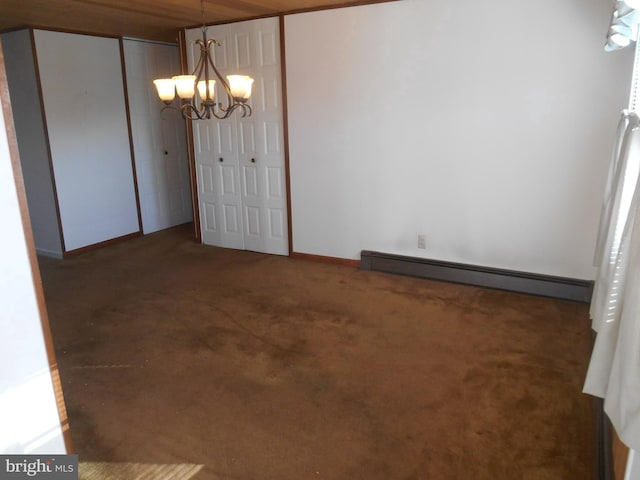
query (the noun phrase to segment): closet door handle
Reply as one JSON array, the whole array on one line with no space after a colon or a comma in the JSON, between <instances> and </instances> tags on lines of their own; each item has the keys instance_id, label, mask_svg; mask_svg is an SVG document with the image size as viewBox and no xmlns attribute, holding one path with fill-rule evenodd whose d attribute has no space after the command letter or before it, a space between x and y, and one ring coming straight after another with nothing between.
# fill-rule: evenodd
<instances>
[{"instance_id":1,"label":"closet door handle","mask_svg":"<svg viewBox=\"0 0 640 480\"><path fill-rule=\"evenodd\" d=\"M256 161L256 159L255 158L251 158L251 163L255 163Z\"/></svg>"},{"instance_id":2,"label":"closet door handle","mask_svg":"<svg viewBox=\"0 0 640 480\"><path fill-rule=\"evenodd\" d=\"M223 157L220 157L219 160L219 162L223 162L224 161Z\"/></svg>"}]
</instances>

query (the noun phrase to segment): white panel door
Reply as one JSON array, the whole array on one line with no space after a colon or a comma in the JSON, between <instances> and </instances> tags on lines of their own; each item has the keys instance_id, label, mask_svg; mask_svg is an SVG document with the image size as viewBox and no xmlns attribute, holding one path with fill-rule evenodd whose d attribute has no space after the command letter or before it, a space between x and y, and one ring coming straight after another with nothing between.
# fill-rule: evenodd
<instances>
[{"instance_id":1,"label":"white panel door","mask_svg":"<svg viewBox=\"0 0 640 480\"><path fill-rule=\"evenodd\" d=\"M193 121L194 150L196 159L197 178L202 240L205 244L229 248L244 249L242 214L238 169L237 132L235 123L231 120L222 122L206 121ZM199 55L199 46L193 42L201 36L200 28L186 32L188 66L193 69ZM225 38L219 36L218 40L222 45L215 53L219 58L218 63L222 69L226 64L226 47L232 43Z\"/></svg>"},{"instance_id":2,"label":"white panel door","mask_svg":"<svg viewBox=\"0 0 640 480\"><path fill-rule=\"evenodd\" d=\"M246 199L246 205L250 205L259 210L261 226L259 250L268 253L288 255L287 203L285 185L282 91L281 82L280 39L278 22L276 18L259 20L253 23L256 49L256 61L258 65L255 76L255 97L252 105L254 110L256 156L251 158L245 155L245 165L250 160L256 167L256 173L261 191L259 197Z\"/></svg>"},{"instance_id":3,"label":"white panel door","mask_svg":"<svg viewBox=\"0 0 640 480\"><path fill-rule=\"evenodd\" d=\"M126 112L119 41L113 38L35 30L35 43L52 163L66 252L140 231Z\"/></svg>"},{"instance_id":4,"label":"white panel door","mask_svg":"<svg viewBox=\"0 0 640 480\"><path fill-rule=\"evenodd\" d=\"M162 104L158 100L152 81L156 78L164 78L179 70L179 51L176 45L154 43L135 40L124 40L124 46L129 102L143 230L145 234L192 221L192 213L185 128L184 121L178 111L169 109L161 111Z\"/></svg>"},{"instance_id":5,"label":"white panel door","mask_svg":"<svg viewBox=\"0 0 640 480\"><path fill-rule=\"evenodd\" d=\"M253 110L252 116L244 118L237 114L226 120L193 121L197 168L204 173L198 177L203 242L211 245L228 246L266 253L288 255L288 247L283 146L279 26L277 17L210 27L207 34L221 43L221 47L214 47L214 60L223 75L234 73L250 75L255 79L253 94L250 103ZM213 157L206 152L206 132L217 130L229 131L227 138L233 143L225 152L231 159L217 152ZM198 50L192 42L202 36L199 29L187 31L189 66L193 68ZM230 225L237 227L237 237L233 245L225 244L223 237ZM225 159L216 164L216 155ZM229 188L233 181L234 189Z\"/></svg>"}]
</instances>

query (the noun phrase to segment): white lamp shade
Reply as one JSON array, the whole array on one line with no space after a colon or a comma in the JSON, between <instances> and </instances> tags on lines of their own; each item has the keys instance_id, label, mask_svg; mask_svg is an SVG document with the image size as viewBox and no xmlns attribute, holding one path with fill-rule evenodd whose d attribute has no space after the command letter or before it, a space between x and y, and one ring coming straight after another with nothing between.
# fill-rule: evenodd
<instances>
[{"instance_id":1,"label":"white lamp shade","mask_svg":"<svg viewBox=\"0 0 640 480\"><path fill-rule=\"evenodd\" d=\"M206 85L206 81L199 81L197 84L198 91L200 96L203 101L207 99ZM216 80L209 80L209 94L208 98L211 100L213 99L215 94L215 89L214 91Z\"/></svg>"},{"instance_id":2,"label":"white lamp shade","mask_svg":"<svg viewBox=\"0 0 640 480\"><path fill-rule=\"evenodd\" d=\"M252 85L254 81L251 77L243 75L229 75L225 78L227 78L230 88L232 97L237 100L247 100L250 98L251 94Z\"/></svg>"},{"instance_id":3,"label":"white lamp shade","mask_svg":"<svg viewBox=\"0 0 640 480\"><path fill-rule=\"evenodd\" d=\"M193 98L195 91L195 87L196 75L181 75L172 77L175 82L177 93L180 98L184 100Z\"/></svg>"},{"instance_id":4,"label":"white lamp shade","mask_svg":"<svg viewBox=\"0 0 640 480\"><path fill-rule=\"evenodd\" d=\"M156 87L158 95L163 102L171 102L175 97L175 82L171 79L157 79L153 82Z\"/></svg>"}]
</instances>

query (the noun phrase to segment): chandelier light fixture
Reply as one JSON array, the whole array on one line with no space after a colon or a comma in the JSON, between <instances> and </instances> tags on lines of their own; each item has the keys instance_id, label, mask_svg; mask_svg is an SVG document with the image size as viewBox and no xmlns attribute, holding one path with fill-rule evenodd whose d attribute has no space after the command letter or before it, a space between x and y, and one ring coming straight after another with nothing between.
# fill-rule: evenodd
<instances>
[{"instance_id":1,"label":"chandelier light fixture","mask_svg":"<svg viewBox=\"0 0 640 480\"><path fill-rule=\"evenodd\" d=\"M158 95L165 105L163 109L172 108L180 111L185 119L196 120L209 119L213 117L220 119L225 119L232 115L237 109L243 117L251 116L252 110L248 102L251 95L253 81L251 77L243 75L232 75L222 76L213 61L211 51L212 45L221 46L219 42L214 39L207 39L207 30L204 20L204 0L200 0L202 21L202 38L194 41L200 48L200 56L192 75L178 75L171 78L159 79L154 80ZM176 92L180 100L180 106L173 106ZM224 103L217 101L221 95L227 96ZM218 95L216 99L216 85L222 85L218 89Z\"/></svg>"}]
</instances>

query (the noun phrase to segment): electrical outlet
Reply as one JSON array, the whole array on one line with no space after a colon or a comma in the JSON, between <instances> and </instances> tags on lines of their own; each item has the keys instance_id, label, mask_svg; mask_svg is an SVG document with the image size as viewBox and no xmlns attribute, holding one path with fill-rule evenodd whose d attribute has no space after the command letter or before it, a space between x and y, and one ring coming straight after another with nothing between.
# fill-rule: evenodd
<instances>
[{"instance_id":1,"label":"electrical outlet","mask_svg":"<svg viewBox=\"0 0 640 480\"><path fill-rule=\"evenodd\" d=\"M418 235L418 248L421 249L426 249L426 235Z\"/></svg>"}]
</instances>

